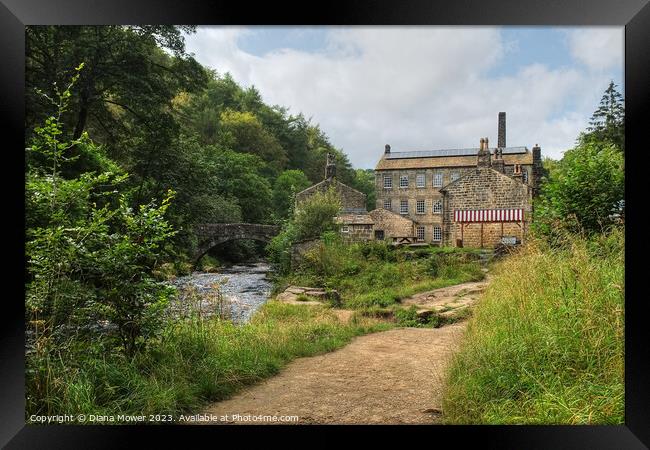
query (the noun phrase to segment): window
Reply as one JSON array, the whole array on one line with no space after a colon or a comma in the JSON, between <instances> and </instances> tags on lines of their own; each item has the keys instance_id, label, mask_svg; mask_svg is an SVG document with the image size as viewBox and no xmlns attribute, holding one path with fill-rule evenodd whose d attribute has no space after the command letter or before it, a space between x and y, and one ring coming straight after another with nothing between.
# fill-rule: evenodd
<instances>
[{"instance_id":1,"label":"window","mask_svg":"<svg viewBox=\"0 0 650 450\"><path fill-rule=\"evenodd\" d=\"M341 232L346 233L350 232L349 231L349 227L346 225L345 225L341 227Z\"/></svg>"},{"instance_id":2,"label":"window","mask_svg":"<svg viewBox=\"0 0 650 450\"><path fill-rule=\"evenodd\" d=\"M416 203L416 213L419 214L424 214L425 212L425 200L417 200Z\"/></svg>"},{"instance_id":3,"label":"window","mask_svg":"<svg viewBox=\"0 0 650 450\"><path fill-rule=\"evenodd\" d=\"M442 212L442 201L440 200L434 200L433 203L432 212L435 214L441 214Z\"/></svg>"},{"instance_id":4,"label":"window","mask_svg":"<svg viewBox=\"0 0 650 450\"><path fill-rule=\"evenodd\" d=\"M400 188L408 188L408 183L409 185L408 179L408 175L401 175L400 178Z\"/></svg>"},{"instance_id":5,"label":"window","mask_svg":"<svg viewBox=\"0 0 650 450\"><path fill-rule=\"evenodd\" d=\"M527 183L528 181L528 171L526 169L522 169L522 179L524 183Z\"/></svg>"},{"instance_id":6,"label":"window","mask_svg":"<svg viewBox=\"0 0 650 450\"><path fill-rule=\"evenodd\" d=\"M441 227L439 226L434 226L433 229L433 241L435 242L439 242L442 240L442 236Z\"/></svg>"},{"instance_id":7,"label":"window","mask_svg":"<svg viewBox=\"0 0 650 450\"><path fill-rule=\"evenodd\" d=\"M424 188L425 186L425 174L417 174L416 179L416 187L419 188Z\"/></svg>"},{"instance_id":8,"label":"window","mask_svg":"<svg viewBox=\"0 0 650 450\"><path fill-rule=\"evenodd\" d=\"M392 208L391 199L385 199L383 204L383 208L387 210L391 210Z\"/></svg>"},{"instance_id":9,"label":"window","mask_svg":"<svg viewBox=\"0 0 650 450\"><path fill-rule=\"evenodd\" d=\"M390 175L384 175L383 181L383 185L385 189L391 189L392 187L392 176Z\"/></svg>"},{"instance_id":10,"label":"window","mask_svg":"<svg viewBox=\"0 0 650 450\"><path fill-rule=\"evenodd\" d=\"M416 229L416 236L418 241L424 241L425 227L423 226L417 226Z\"/></svg>"},{"instance_id":11,"label":"window","mask_svg":"<svg viewBox=\"0 0 650 450\"><path fill-rule=\"evenodd\" d=\"M452 182L460 178L460 176L459 172L452 172L451 175L451 182Z\"/></svg>"},{"instance_id":12,"label":"window","mask_svg":"<svg viewBox=\"0 0 650 450\"><path fill-rule=\"evenodd\" d=\"M401 200L400 203L400 214L408 214L408 200Z\"/></svg>"},{"instance_id":13,"label":"window","mask_svg":"<svg viewBox=\"0 0 650 450\"><path fill-rule=\"evenodd\" d=\"M442 172L435 172L433 176L433 187L441 187L442 185L443 176Z\"/></svg>"}]
</instances>

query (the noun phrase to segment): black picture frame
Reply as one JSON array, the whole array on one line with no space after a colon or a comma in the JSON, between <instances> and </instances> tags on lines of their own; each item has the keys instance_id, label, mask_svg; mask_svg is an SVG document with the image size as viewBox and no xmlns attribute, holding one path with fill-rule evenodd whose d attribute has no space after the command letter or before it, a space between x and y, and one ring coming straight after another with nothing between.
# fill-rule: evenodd
<instances>
[{"instance_id":1,"label":"black picture frame","mask_svg":"<svg viewBox=\"0 0 650 450\"><path fill-rule=\"evenodd\" d=\"M135 437L161 441L169 445L176 441L187 443L188 433L200 434L218 444L226 433L246 440L254 430L271 434L289 430L293 442L313 444L312 431L324 431L320 443L338 444L340 432L361 431L369 438L381 440L399 433L403 444L422 439L429 445L441 446L446 441L455 447L471 441L484 448L641 449L650 445L649 378L650 344L648 318L642 311L645 300L643 281L648 239L643 236L644 195L648 189L643 183L650 147L650 136L645 137L650 107L650 6L647 0L592 1L570 0L462 0L450 2L424 0L393 2L385 0L341 0L318 3L286 3L266 2L253 6L247 2L155 0L0 0L0 81L0 106L3 155L2 185L4 219L10 223L3 233L5 270L0 333L0 363L2 378L0 385L0 444L9 448L107 448L129 447ZM117 426L25 425L24 348L24 266L17 261L24 261L24 25L105 24L145 24L277 25L555 25L559 26L610 25L625 26L626 178L626 216L625 425L617 426L419 426L327 427L321 426L229 427Z\"/></svg>"}]
</instances>

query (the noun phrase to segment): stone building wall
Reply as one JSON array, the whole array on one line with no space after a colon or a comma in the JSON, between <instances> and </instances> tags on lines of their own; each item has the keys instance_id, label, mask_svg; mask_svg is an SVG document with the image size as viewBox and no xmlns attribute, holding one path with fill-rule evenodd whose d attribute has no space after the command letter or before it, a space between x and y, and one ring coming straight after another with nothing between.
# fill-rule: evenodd
<instances>
[{"instance_id":1,"label":"stone building wall","mask_svg":"<svg viewBox=\"0 0 650 450\"><path fill-rule=\"evenodd\" d=\"M526 223L523 227L521 223L467 223L463 225L462 237L463 247L472 247L477 248L482 247L493 247L500 242L502 236L511 236L516 238L518 242L523 242L524 236L524 228L528 226ZM461 224L451 224L451 241L447 244L451 246L456 246L457 239L461 239Z\"/></svg>"},{"instance_id":2,"label":"stone building wall","mask_svg":"<svg viewBox=\"0 0 650 450\"><path fill-rule=\"evenodd\" d=\"M531 215L531 188L520 181L502 174L490 168L476 168L459 181L444 188L444 215L443 240L445 244L455 246L457 239L461 239L461 224L454 222L454 210L498 209L519 208L524 209L524 222L529 222ZM464 247L479 247L481 243L481 223L473 223L464 225L462 234ZM502 234L501 229L501 223L483 223L483 246L493 246L499 242ZM516 237L521 241L524 237L526 224L503 223L503 235Z\"/></svg>"},{"instance_id":3,"label":"stone building wall","mask_svg":"<svg viewBox=\"0 0 650 450\"><path fill-rule=\"evenodd\" d=\"M365 211L366 207L366 195L332 178L333 179L326 179L296 194L296 205L303 201L304 201L316 192L325 192L332 186L338 193L341 200L342 211L362 210Z\"/></svg>"},{"instance_id":4,"label":"stone building wall","mask_svg":"<svg viewBox=\"0 0 650 450\"><path fill-rule=\"evenodd\" d=\"M408 218L382 208L378 208L368 213L371 217L374 223L374 231L384 231L384 240L391 241L393 237L411 237L415 235L414 222Z\"/></svg>"},{"instance_id":5,"label":"stone building wall","mask_svg":"<svg viewBox=\"0 0 650 450\"><path fill-rule=\"evenodd\" d=\"M376 171L376 188L377 196L376 207L384 209L384 200L390 199L391 203L390 211L396 214L401 215L424 227L424 242L433 242L433 228L437 226L443 228L443 243L446 242L443 223L445 219L444 212L445 207L443 195L440 191L441 187L433 187L434 173L442 172L442 185L446 186L452 183L452 173L460 179L476 170L476 166L472 167L459 167L428 169L416 169L389 171ZM433 203L439 200L443 201L443 209L442 213L433 213ZM407 175L409 179L409 184L407 188L399 188L400 175ZM416 180L417 174L425 174L425 185L421 188L416 187ZM392 188L386 190L383 186L385 173L392 177ZM403 199L408 201L408 214L404 215L400 214L400 204ZM424 200L424 214L417 213L417 200ZM506 174L512 175L514 170L512 165L505 165ZM522 166L523 171L526 167L530 171L533 166ZM379 229L376 225L375 229Z\"/></svg>"},{"instance_id":6,"label":"stone building wall","mask_svg":"<svg viewBox=\"0 0 650 450\"><path fill-rule=\"evenodd\" d=\"M347 225L341 225L341 236L345 242L363 242L368 241L374 239L373 228L373 224L351 224ZM347 227L347 231L343 232L343 227Z\"/></svg>"}]
</instances>

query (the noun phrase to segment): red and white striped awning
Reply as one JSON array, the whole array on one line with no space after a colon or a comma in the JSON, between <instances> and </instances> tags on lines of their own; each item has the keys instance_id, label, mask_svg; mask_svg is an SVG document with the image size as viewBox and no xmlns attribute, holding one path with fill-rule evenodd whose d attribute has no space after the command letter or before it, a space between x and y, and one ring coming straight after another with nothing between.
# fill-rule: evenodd
<instances>
[{"instance_id":1,"label":"red and white striped awning","mask_svg":"<svg viewBox=\"0 0 650 450\"><path fill-rule=\"evenodd\" d=\"M523 218L523 208L517 209L495 209L473 210L454 210L454 221L467 223L468 222L520 222Z\"/></svg>"}]
</instances>

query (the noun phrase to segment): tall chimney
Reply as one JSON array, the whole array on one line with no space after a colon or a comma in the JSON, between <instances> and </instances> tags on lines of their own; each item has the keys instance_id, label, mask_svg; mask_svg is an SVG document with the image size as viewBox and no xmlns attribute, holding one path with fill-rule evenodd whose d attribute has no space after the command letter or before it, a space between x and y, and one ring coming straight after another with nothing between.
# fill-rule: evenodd
<instances>
[{"instance_id":1,"label":"tall chimney","mask_svg":"<svg viewBox=\"0 0 650 450\"><path fill-rule=\"evenodd\" d=\"M390 154L390 152L391 148L389 144L386 144L385 147L385 154Z\"/></svg>"},{"instance_id":2,"label":"tall chimney","mask_svg":"<svg viewBox=\"0 0 650 450\"><path fill-rule=\"evenodd\" d=\"M541 181L543 170L541 155L541 149L538 144L536 144L532 149L533 160L533 164L531 176L531 182L533 189L533 195L537 197L539 190L539 186Z\"/></svg>"},{"instance_id":3,"label":"tall chimney","mask_svg":"<svg viewBox=\"0 0 650 450\"><path fill-rule=\"evenodd\" d=\"M506 112L499 112L498 117L498 148L506 148Z\"/></svg>"}]
</instances>

